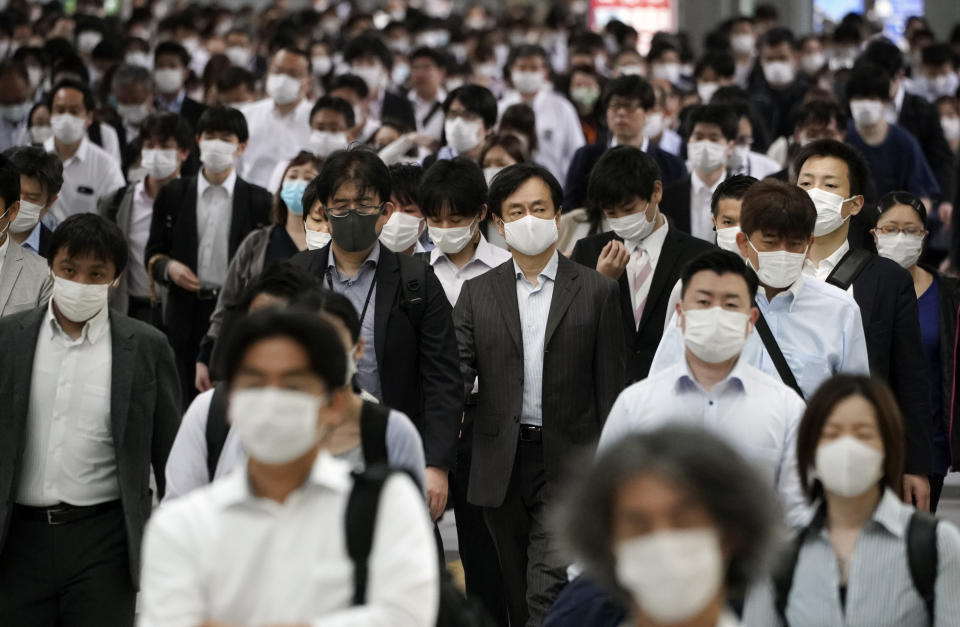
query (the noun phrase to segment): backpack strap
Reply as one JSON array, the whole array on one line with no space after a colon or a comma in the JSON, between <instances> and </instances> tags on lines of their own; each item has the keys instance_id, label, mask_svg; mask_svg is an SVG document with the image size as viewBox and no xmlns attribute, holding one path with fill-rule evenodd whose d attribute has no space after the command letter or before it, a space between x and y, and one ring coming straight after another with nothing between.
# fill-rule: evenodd
<instances>
[{"instance_id":1,"label":"backpack strap","mask_svg":"<svg viewBox=\"0 0 960 627\"><path fill-rule=\"evenodd\" d=\"M430 121L442 108L443 103L439 102L435 102L434 104L424 117L421 122L421 126L426 126Z\"/></svg>"},{"instance_id":2,"label":"backpack strap","mask_svg":"<svg viewBox=\"0 0 960 627\"><path fill-rule=\"evenodd\" d=\"M794 574L801 549L809 534L821 529L826 516L826 506L822 502L809 525L800 531L782 553L771 574L774 591L774 598L776 611L783 625L789 625L786 616L786 610L793 583Z\"/></svg>"},{"instance_id":3,"label":"backpack strap","mask_svg":"<svg viewBox=\"0 0 960 627\"><path fill-rule=\"evenodd\" d=\"M873 254L861 248L851 248L841 259L827 277L826 282L839 288L845 291L850 287L868 263L872 258Z\"/></svg>"},{"instance_id":4,"label":"backpack strap","mask_svg":"<svg viewBox=\"0 0 960 627\"><path fill-rule=\"evenodd\" d=\"M406 310L415 328L419 331L420 325L426 306L425 290L427 269L427 264L423 259L401 254L396 255L400 266L402 300L401 307Z\"/></svg>"},{"instance_id":5,"label":"backpack strap","mask_svg":"<svg viewBox=\"0 0 960 627\"><path fill-rule=\"evenodd\" d=\"M354 564L354 592L352 603L355 607L365 604L368 575L368 564L371 551L380 496L383 486L390 474L390 470L382 466L368 467L364 473L353 473L353 486L348 500L345 519L347 552Z\"/></svg>"},{"instance_id":6,"label":"backpack strap","mask_svg":"<svg viewBox=\"0 0 960 627\"><path fill-rule=\"evenodd\" d=\"M388 465L388 454L386 442L386 435L390 409L384 406L376 403L364 401L362 407L360 419L360 427L361 443L365 466Z\"/></svg>"},{"instance_id":7,"label":"backpack strap","mask_svg":"<svg viewBox=\"0 0 960 627\"><path fill-rule=\"evenodd\" d=\"M112 197L105 217L111 222L116 223L121 203L129 188L129 186L124 186L116 191Z\"/></svg>"},{"instance_id":8,"label":"backpack strap","mask_svg":"<svg viewBox=\"0 0 960 627\"><path fill-rule=\"evenodd\" d=\"M88 128L87 136L92 142L100 147L103 147L102 131L100 124L95 120Z\"/></svg>"},{"instance_id":9,"label":"backpack strap","mask_svg":"<svg viewBox=\"0 0 960 627\"><path fill-rule=\"evenodd\" d=\"M924 601L931 624L934 625L935 595L935 586L938 567L937 528L938 520L925 512L915 511L909 521L906 534L908 564L910 573L915 589Z\"/></svg>"},{"instance_id":10,"label":"backpack strap","mask_svg":"<svg viewBox=\"0 0 960 627\"><path fill-rule=\"evenodd\" d=\"M767 324L763 315L758 309L758 316L755 327L783 383L791 388L803 399L804 395L802 390L799 385L776 340Z\"/></svg>"},{"instance_id":11,"label":"backpack strap","mask_svg":"<svg viewBox=\"0 0 960 627\"><path fill-rule=\"evenodd\" d=\"M227 418L227 397L226 384L222 382L217 384L214 388L207 419L205 432L207 448L207 465L209 480L213 481L218 462L229 430Z\"/></svg>"}]
</instances>

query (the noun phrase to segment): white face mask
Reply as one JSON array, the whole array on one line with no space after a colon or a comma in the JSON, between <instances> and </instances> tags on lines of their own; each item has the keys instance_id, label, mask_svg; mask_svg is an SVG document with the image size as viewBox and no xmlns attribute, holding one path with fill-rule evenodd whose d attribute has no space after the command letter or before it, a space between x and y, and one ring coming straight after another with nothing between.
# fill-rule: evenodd
<instances>
[{"instance_id":1,"label":"white face mask","mask_svg":"<svg viewBox=\"0 0 960 627\"><path fill-rule=\"evenodd\" d=\"M555 219L544 219L531 215L527 215L519 219L511 222L504 222L504 237L509 247L523 254L532 256L542 253L558 240L559 233Z\"/></svg>"},{"instance_id":2,"label":"white face mask","mask_svg":"<svg viewBox=\"0 0 960 627\"><path fill-rule=\"evenodd\" d=\"M707 83L698 83L697 90L698 95L702 103L708 104L713 94L719 89L719 85L716 83L705 82Z\"/></svg>"},{"instance_id":3,"label":"white face mask","mask_svg":"<svg viewBox=\"0 0 960 627\"><path fill-rule=\"evenodd\" d=\"M492 183L497 174L505 168L493 167L489 167L483 169L484 176L488 187L493 184Z\"/></svg>"},{"instance_id":4,"label":"white face mask","mask_svg":"<svg viewBox=\"0 0 960 627\"><path fill-rule=\"evenodd\" d=\"M130 65L140 66L148 69L152 68L152 60L149 54L139 51L127 53L124 58L124 63Z\"/></svg>"},{"instance_id":5,"label":"white face mask","mask_svg":"<svg viewBox=\"0 0 960 627\"><path fill-rule=\"evenodd\" d=\"M442 227L428 227L429 235L431 239L439 250L446 254L455 254L460 252L472 241L475 236L475 231L476 219L468 225L460 227L440 228Z\"/></svg>"},{"instance_id":6,"label":"white face mask","mask_svg":"<svg viewBox=\"0 0 960 627\"><path fill-rule=\"evenodd\" d=\"M34 143L39 144L43 144L54 136L53 130L52 126L32 126L30 130L31 137Z\"/></svg>"},{"instance_id":7,"label":"white face mask","mask_svg":"<svg viewBox=\"0 0 960 627\"><path fill-rule=\"evenodd\" d=\"M329 73L333 65L332 59L327 56L316 56L312 58L312 71L315 76L324 76Z\"/></svg>"},{"instance_id":8,"label":"white face mask","mask_svg":"<svg viewBox=\"0 0 960 627\"><path fill-rule=\"evenodd\" d=\"M652 221L647 219L646 211L641 211L621 217L606 219L607 223L617 236L628 242L638 243L643 240L654 231L656 223L656 212Z\"/></svg>"},{"instance_id":9,"label":"white face mask","mask_svg":"<svg viewBox=\"0 0 960 627\"><path fill-rule=\"evenodd\" d=\"M663 80L671 83L675 83L679 81L681 73L681 66L676 63L654 63L651 67L652 78L656 80Z\"/></svg>"},{"instance_id":10,"label":"white face mask","mask_svg":"<svg viewBox=\"0 0 960 627\"><path fill-rule=\"evenodd\" d=\"M934 99L944 96L952 96L956 93L960 79L957 74L951 73L938 75L932 78L924 77L923 81L926 85L928 94Z\"/></svg>"},{"instance_id":11,"label":"white face mask","mask_svg":"<svg viewBox=\"0 0 960 627\"><path fill-rule=\"evenodd\" d=\"M511 81L516 90L522 94L533 94L539 91L544 86L544 76L542 72L532 72L514 71L511 75Z\"/></svg>"},{"instance_id":12,"label":"white face mask","mask_svg":"<svg viewBox=\"0 0 960 627\"><path fill-rule=\"evenodd\" d=\"M159 92L163 94L168 94L178 92L182 87L184 78L182 69L159 69L154 72L154 79Z\"/></svg>"},{"instance_id":13,"label":"white face mask","mask_svg":"<svg viewBox=\"0 0 960 627\"><path fill-rule=\"evenodd\" d=\"M727 167L734 170L747 166L749 161L750 145L746 145L736 144L733 150L727 160Z\"/></svg>"},{"instance_id":14,"label":"white face mask","mask_svg":"<svg viewBox=\"0 0 960 627\"><path fill-rule=\"evenodd\" d=\"M688 158L692 166L699 172L712 172L720 168L725 166L727 157L727 144L705 140L700 141L690 141L687 148Z\"/></svg>"},{"instance_id":15,"label":"white face mask","mask_svg":"<svg viewBox=\"0 0 960 627\"><path fill-rule=\"evenodd\" d=\"M300 93L302 81L289 76L285 74L269 74L266 81L266 94L278 105L283 106L291 104L297 101L300 97Z\"/></svg>"},{"instance_id":16,"label":"white face mask","mask_svg":"<svg viewBox=\"0 0 960 627\"><path fill-rule=\"evenodd\" d=\"M802 253L793 253L783 250L768 252L759 252L748 238L748 245L757 253L759 268L753 268L752 262L748 259L747 264L757 272L760 283L771 288L780 289L786 288L792 285L800 278L806 257L807 249Z\"/></svg>"},{"instance_id":17,"label":"white face mask","mask_svg":"<svg viewBox=\"0 0 960 627\"><path fill-rule=\"evenodd\" d=\"M150 177L155 180L162 180L167 178L174 174L179 164L177 151L174 149L143 149L141 153L141 165L147 172Z\"/></svg>"},{"instance_id":18,"label":"white face mask","mask_svg":"<svg viewBox=\"0 0 960 627\"><path fill-rule=\"evenodd\" d=\"M772 85L782 86L793 82L796 72L794 64L788 61L773 61L762 64L762 71L767 82Z\"/></svg>"},{"instance_id":19,"label":"white face mask","mask_svg":"<svg viewBox=\"0 0 960 627\"><path fill-rule=\"evenodd\" d=\"M805 54L801 57L800 64L803 71L809 75L813 75L822 68L823 68L826 63L826 56L821 52Z\"/></svg>"},{"instance_id":20,"label":"white face mask","mask_svg":"<svg viewBox=\"0 0 960 627\"><path fill-rule=\"evenodd\" d=\"M84 284L76 282L54 275L53 279L54 283L52 297L59 312L69 320L79 323L85 322L91 319L107 306L110 284Z\"/></svg>"},{"instance_id":21,"label":"white face mask","mask_svg":"<svg viewBox=\"0 0 960 627\"><path fill-rule=\"evenodd\" d=\"M647 139L653 139L659 137L663 131L664 123L664 116L662 112L651 112L646 115L643 131L644 135Z\"/></svg>"},{"instance_id":22,"label":"white face mask","mask_svg":"<svg viewBox=\"0 0 960 627\"><path fill-rule=\"evenodd\" d=\"M252 57L252 52L249 48L242 46L230 46L224 52L233 65L241 67L245 67L249 62Z\"/></svg>"},{"instance_id":23,"label":"white face mask","mask_svg":"<svg viewBox=\"0 0 960 627\"><path fill-rule=\"evenodd\" d=\"M718 228L716 232L716 236L717 244L721 249L740 254L739 247L736 238L738 233L740 233L740 226L732 226L734 227Z\"/></svg>"},{"instance_id":24,"label":"white face mask","mask_svg":"<svg viewBox=\"0 0 960 627\"><path fill-rule=\"evenodd\" d=\"M54 137L64 144L69 145L79 143L83 138L86 131L86 119L68 114L56 114L51 117L51 121Z\"/></svg>"},{"instance_id":25,"label":"white face mask","mask_svg":"<svg viewBox=\"0 0 960 627\"><path fill-rule=\"evenodd\" d=\"M749 315L740 312L727 310L720 307L713 307L706 309L682 310L683 328L683 335L686 348L699 358L708 363L719 363L727 361L740 353L746 340L746 336L749 329Z\"/></svg>"},{"instance_id":26,"label":"white face mask","mask_svg":"<svg viewBox=\"0 0 960 627\"><path fill-rule=\"evenodd\" d=\"M715 531L708 528L659 531L620 542L615 550L617 579L645 613L659 623L676 623L688 620L702 611L718 592L723 579L724 564L719 540Z\"/></svg>"},{"instance_id":27,"label":"white face mask","mask_svg":"<svg viewBox=\"0 0 960 627\"><path fill-rule=\"evenodd\" d=\"M29 113L33 103L29 102L25 102L23 103L8 105L0 105L0 115L3 119L12 124L18 124L24 120Z\"/></svg>"},{"instance_id":28,"label":"white face mask","mask_svg":"<svg viewBox=\"0 0 960 627\"><path fill-rule=\"evenodd\" d=\"M313 153L322 158L326 158L335 151L347 149L348 144L348 140L346 132L333 132L313 130L310 135L309 144Z\"/></svg>"},{"instance_id":29,"label":"white face mask","mask_svg":"<svg viewBox=\"0 0 960 627\"><path fill-rule=\"evenodd\" d=\"M83 54L90 54L97 45L102 41L103 37L101 33L94 31L86 31L79 33L77 39L77 50Z\"/></svg>"},{"instance_id":30,"label":"white face mask","mask_svg":"<svg viewBox=\"0 0 960 627\"><path fill-rule=\"evenodd\" d=\"M470 121L465 120L462 118L451 119L446 121L444 127L445 136L448 144L458 154L464 154L477 147L481 141L480 135L481 127L481 122L476 120Z\"/></svg>"},{"instance_id":31,"label":"white face mask","mask_svg":"<svg viewBox=\"0 0 960 627\"><path fill-rule=\"evenodd\" d=\"M941 117L940 120L945 139L948 141L954 141L960 139L960 118L956 117Z\"/></svg>"},{"instance_id":32,"label":"white face mask","mask_svg":"<svg viewBox=\"0 0 960 627\"><path fill-rule=\"evenodd\" d=\"M204 166L214 173L221 173L233 166L237 149L237 145L226 141L215 139L203 140L200 143L200 157Z\"/></svg>"},{"instance_id":33,"label":"white face mask","mask_svg":"<svg viewBox=\"0 0 960 627\"><path fill-rule=\"evenodd\" d=\"M850 105L851 113L857 128L864 128L876 125L883 119L884 113L884 103L878 100L851 100Z\"/></svg>"},{"instance_id":34,"label":"white face mask","mask_svg":"<svg viewBox=\"0 0 960 627\"><path fill-rule=\"evenodd\" d=\"M882 234L877 234L877 248L880 255L896 262L902 267L907 269L916 265L923 250L923 235L909 235L902 232L894 235Z\"/></svg>"},{"instance_id":35,"label":"white face mask","mask_svg":"<svg viewBox=\"0 0 960 627\"><path fill-rule=\"evenodd\" d=\"M369 90L374 93L378 92L384 79L384 74L383 69L379 66L376 65L372 66L351 66L350 73L360 77L367 85Z\"/></svg>"},{"instance_id":36,"label":"white face mask","mask_svg":"<svg viewBox=\"0 0 960 627\"><path fill-rule=\"evenodd\" d=\"M28 66L27 69L29 82L31 89L37 89L42 84L44 77L44 71L42 68L34 66Z\"/></svg>"},{"instance_id":37,"label":"white face mask","mask_svg":"<svg viewBox=\"0 0 960 627\"><path fill-rule=\"evenodd\" d=\"M9 228L14 233L22 233L33 229L39 220L39 216L45 205L37 205L21 199L17 215L10 224Z\"/></svg>"},{"instance_id":38,"label":"white face mask","mask_svg":"<svg viewBox=\"0 0 960 627\"><path fill-rule=\"evenodd\" d=\"M149 106L145 103L135 105L123 104L117 104L117 112L123 121L130 126L137 127L150 113Z\"/></svg>"},{"instance_id":39,"label":"white face mask","mask_svg":"<svg viewBox=\"0 0 960 627\"><path fill-rule=\"evenodd\" d=\"M739 33L731 36L730 41L731 47L734 52L740 54L748 54L754 52L755 49L756 39L754 35L747 33Z\"/></svg>"},{"instance_id":40,"label":"white face mask","mask_svg":"<svg viewBox=\"0 0 960 627\"><path fill-rule=\"evenodd\" d=\"M328 430L318 426L318 413L326 399L307 393L270 387L235 390L231 395L228 410L229 419L245 451L250 457L267 464L282 464L290 462L302 456L321 440Z\"/></svg>"},{"instance_id":41,"label":"white face mask","mask_svg":"<svg viewBox=\"0 0 960 627\"><path fill-rule=\"evenodd\" d=\"M817 216L814 231L814 237L822 237L839 229L849 217L843 218L842 213L842 205L855 197L845 199L840 195L817 188L811 188L807 191L817 210Z\"/></svg>"},{"instance_id":42,"label":"white face mask","mask_svg":"<svg viewBox=\"0 0 960 627\"><path fill-rule=\"evenodd\" d=\"M815 457L815 475L823 484L827 491L846 497L854 497L862 494L867 490L876 485L883 475L884 453L850 436L843 436L829 443L820 445L817 449Z\"/></svg>"},{"instance_id":43,"label":"white face mask","mask_svg":"<svg viewBox=\"0 0 960 627\"><path fill-rule=\"evenodd\" d=\"M396 253L402 253L415 244L421 232L423 219L401 212L397 211L390 215L379 236L380 242L390 250Z\"/></svg>"},{"instance_id":44,"label":"white face mask","mask_svg":"<svg viewBox=\"0 0 960 627\"><path fill-rule=\"evenodd\" d=\"M305 232L307 248L309 250L316 250L322 248L328 244L331 239L331 234L327 232L318 231L307 229Z\"/></svg>"},{"instance_id":45,"label":"white face mask","mask_svg":"<svg viewBox=\"0 0 960 627\"><path fill-rule=\"evenodd\" d=\"M646 76L646 70L644 66L639 64L634 64L630 65L621 66L618 71L620 76L629 76L633 75L640 76Z\"/></svg>"}]
</instances>

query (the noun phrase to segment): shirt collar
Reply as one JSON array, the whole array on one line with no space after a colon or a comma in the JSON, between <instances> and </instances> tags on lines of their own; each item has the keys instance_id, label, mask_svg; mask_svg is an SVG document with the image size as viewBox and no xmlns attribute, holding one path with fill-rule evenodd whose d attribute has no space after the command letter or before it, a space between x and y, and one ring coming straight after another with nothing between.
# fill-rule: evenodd
<instances>
[{"instance_id":1,"label":"shirt collar","mask_svg":"<svg viewBox=\"0 0 960 627\"><path fill-rule=\"evenodd\" d=\"M558 258L558 253L556 249L545 267L539 273L538 277L545 277L552 281L556 281L556 275L559 263ZM513 261L515 270L515 275L518 280L525 279L525 276L514 257Z\"/></svg>"},{"instance_id":2,"label":"shirt collar","mask_svg":"<svg viewBox=\"0 0 960 627\"><path fill-rule=\"evenodd\" d=\"M7 252L10 246L10 242L12 238L12 232L11 234L8 228L2 244L0 244L0 264L1 266L5 258Z\"/></svg>"},{"instance_id":3,"label":"shirt collar","mask_svg":"<svg viewBox=\"0 0 960 627\"><path fill-rule=\"evenodd\" d=\"M441 103L445 102L447 94L441 86L438 90L435 98L429 101L420 98L415 89L411 89L408 94L408 97L410 101L422 106L432 105L435 103Z\"/></svg>"},{"instance_id":4,"label":"shirt collar","mask_svg":"<svg viewBox=\"0 0 960 627\"><path fill-rule=\"evenodd\" d=\"M305 482L295 490L293 494L300 493L306 488L314 486L328 489L341 494L346 493L351 487L349 468L345 462L335 459L326 450L321 450L316 459ZM249 502L253 502L262 499L253 492L248 471L247 459L243 458L239 468L223 480L221 489L217 495L218 504L224 508Z\"/></svg>"},{"instance_id":5,"label":"shirt collar","mask_svg":"<svg viewBox=\"0 0 960 627\"><path fill-rule=\"evenodd\" d=\"M232 199L237 179L236 168L232 168L230 173L223 183L218 186L210 182L203 173L202 167L197 177L198 181L198 198L202 198L203 194L208 188L215 187L222 187Z\"/></svg>"},{"instance_id":6,"label":"shirt collar","mask_svg":"<svg viewBox=\"0 0 960 627\"><path fill-rule=\"evenodd\" d=\"M641 152L648 152L649 144L649 138L644 135L642 144L640 148ZM611 140L609 148L617 147L619 144L615 136L611 136Z\"/></svg>"},{"instance_id":7,"label":"shirt collar","mask_svg":"<svg viewBox=\"0 0 960 627\"><path fill-rule=\"evenodd\" d=\"M364 265L371 265L375 267L378 265L381 252L381 245L378 239L373 248L365 259L364 261ZM329 250L327 268L331 267L336 268L336 259L335 261L332 245Z\"/></svg>"},{"instance_id":8,"label":"shirt collar","mask_svg":"<svg viewBox=\"0 0 960 627\"><path fill-rule=\"evenodd\" d=\"M704 190L709 189L711 195L716 190L720 183L725 179L721 176L716 183L709 188L706 185L700 178L695 169L691 169L690 177L691 181L691 188L694 194L700 193Z\"/></svg>"},{"instance_id":9,"label":"shirt collar","mask_svg":"<svg viewBox=\"0 0 960 627\"><path fill-rule=\"evenodd\" d=\"M643 248L647 254L654 258L658 258L663 247L669 228L669 222L664 215L664 222L661 226L650 233L645 239L637 241L625 240L624 243L628 253L632 255L635 250L639 247Z\"/></svg>"},{"instance_id":10,"label":"shirt collar","mask_svg":"<svg viewBox=\"0 0 960 627\"><path fill-rule=\"evenodd\" d=\"M24 241L22 245L38 255L39 253L40 244L39 246L40 234L42 225L39 221L32 230L29 236Z\"/></svg>"},{"instance_id":11,"label":"shirt collar","mask_svg":"<svg viewBox=\"0 0 960 627\"><path fill-rule=\"evenodd\" d=\"M800 277L788 288L785 291L778 294L773 298L776 299L782 295L786 294L785 298L789 299L788 311L792 311L792 308L802 289L804 284L804 278L802 272ZM769 304L770 300L766 296L765 288L763 286L759 286L758 291L758 296L763 295L763 297ZM748 266L752 268L752 265Z\"/></svg>"},{"instance_id":12,"label":"shirt collar","mask_svg":"<svg viewBox=\"0 0 960 627\"><path fill-rule=\"evenodd\" d=\"M496 251L496 247L489 243L481 232L479 241L472 257L463 268L475 263L481 263L491 269L499 264L498 259L495 255ZM443 259L452 264L447 255L435 247L430 253L430 264L433 265Z\"/></svg>"},{"instance_id":13,"label":"shirt collar","mask_svg":"<svg viewBox=\"0 0 960 627\"><path fill-rule=\"evenodd\" d=\"M745 367L738 357L734 366L724 379L716 384L713 389L715 390L728 388L732 386L741 392L748 393L746 380L743 374ZM689 363L685 356L680 367L680 374L676 381L675 388L678 391L682 391L683 387L692 385L706 392L706 391L695 378L689 367Z\"/></svg>"},{"instance_id":14,"label":"shirt collar","mask_svg":"<svg viewBox=\"0 0 960 627\"><path fill-rule=\"evenodd\" d=\"M186 92L184 88L181 88L175 98L168 100L158 93L157 96L157 102L160 108L166 111L175 112L179 112L182 106L186 96Z\"/></svg>"},{"instance_id":15,"label":"shirt collar","mask_svg":"<svg viewBox=\"0 0 960 627\"><path fill-rule=\"evenodd\" d=\"M833 253L821 261L819 265L815 266L809 258L805 260L805 264L812 272L813 276L818 276L822 274L831 272L839 263L842 258L849 252L850 248L848 241L844 240L840 247Z\"/></svg>"},{"instance_id":16,"label":"shirt collar","mask_svg":"<svg viewBox=\"0 0 960 627\"><path fill-rule=\"evenodd\" d=\"M884 492L872 517L872 520L882 526L889 532L897 537L905 537L907 522L902 514L905 506L890 488L884 488Z\"/></svg>"},{"instance_id":17,"label":"shirt collar","mask_svg":"<svg viewBox=\"0 0 960 627\"><path fill-rule=\"evenodd\" d=\"M76 342L81 343L86 340L92 345L97 344L104 336L109 326L109 307L105 306L92 318L85 323L82 329L80 337L76 340L70 339L62 329L53 312L54 300L55 299L51 298L48 305L44 323L50 330L49 339L52 339L58 335L62 335L68 342Z\"/></svg>"},{"instance_id":18,"label":"shirt collar","mask_svg":"<svg viewBox=\"0 0 960 627\"><path fill-rule=\"evenodd\" d=\"M65 161L62 165L66 165L76 160L82 163L86 160L89 150L89 141L85 133L74 155ZM47 152L51 152L55 153L55 139L51 137L44 144L44 148Z\"/></svg>"}]
</instances>

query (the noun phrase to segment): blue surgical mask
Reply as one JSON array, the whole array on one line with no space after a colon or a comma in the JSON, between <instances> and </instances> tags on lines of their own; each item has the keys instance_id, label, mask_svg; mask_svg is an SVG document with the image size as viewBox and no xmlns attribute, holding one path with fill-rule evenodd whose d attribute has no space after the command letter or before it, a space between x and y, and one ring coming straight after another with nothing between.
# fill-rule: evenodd
<instances>
[{"instance_id":1,"label":"blue surgical mask","mask_svg":"<svg viewBox=\"0 0 960 627\"><path fill-rule=\"evenodd\" d=\"M290 212L300 217L303 213L302 198L308 183L302 180L284 182L281 191L281 197Z\"/></svg>"}]
</instances>

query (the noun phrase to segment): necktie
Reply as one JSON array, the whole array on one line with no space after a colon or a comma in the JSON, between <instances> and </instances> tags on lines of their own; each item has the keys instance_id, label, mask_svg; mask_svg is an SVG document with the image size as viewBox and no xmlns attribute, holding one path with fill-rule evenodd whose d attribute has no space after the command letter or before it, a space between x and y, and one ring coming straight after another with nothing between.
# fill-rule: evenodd
<instances>
[{"instance_id":1,"label":"necktie","mask_svg":"<svg viewBox=\"0 0 960 627\"><path fill-rule=\"evenodd\" d=\"M633 296L635 323L638 328L639 326L649 291L653 273L653 267L650 256L640 245L634 251L633 256L636 263L636 270L634 274L633 287Z\"/></svg>"}]
</instances>

